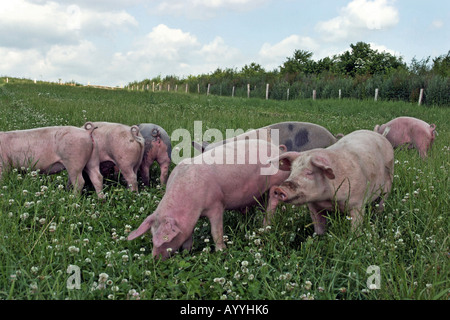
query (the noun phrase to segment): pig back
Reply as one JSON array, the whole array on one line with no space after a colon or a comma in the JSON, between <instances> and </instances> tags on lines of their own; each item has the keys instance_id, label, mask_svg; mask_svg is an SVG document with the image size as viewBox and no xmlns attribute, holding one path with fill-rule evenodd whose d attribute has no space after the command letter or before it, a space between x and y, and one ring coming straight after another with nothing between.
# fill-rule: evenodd
<instances>
[{"instance_id":1,"label":"pig back","mask_svg":"<svg viewBox=\"0 0 450 320\"><path fill-rule=\"evenodd\" d=\"M55 173L60 171L68 164L76 162L85 163L90 156L92 149L92 143L90 131L71 126L55 126L53 127L47 127L23 130L19 130L0 133L0 141L1 145L0 152L1 160L9 162L12 166L23 166L27 167L31 165L44 172L50 169L49 173Z\"/></svg>"},{"instance_id":2,"label":"pig back","mask_svg":"<svg viewBox=\"0 0 450 320\"><path fill-rule=\"evenodd\" d=\"M279 144L285 145L288 151L295 151L299 152L319 148L325 148L333 144L337 141L336 137L331 134L327 129L317 124L306 122L297 122L294 121L290 122L282 122L267 126L266 128L279 130Z\"/></svg>"},{"instance_id":3,"label":"pig back","mask_svg":"<svg viewBox=\"0 0 450 320\"><path fill-rule=\"evenodd\" d=\"M142 159L142 155L144 151L144 139L139 132L139 128L136 126L129 126L117 123L101 122L94 122L93 124L98 128L93 133L94 139L98 146L99 158L101 162L106 161L111 161L116 162L118 159L131 157L140 162Z\"/></svg>"},{"instance_id":4,"label":"pig back","mask_svg":"<svg viewBox=\"0 0 450 320\"><path fill-rule=\"evenodd\" d=\"M394 155L393 148L389 141L383 136L374 131L364 130L358 130L345 136L336 143L326 149L337 151L336 153L338 160L345 169L343 174L350 174L351 171L359 171L374 185L379 185L393 178Z\"/></svg>"},{"instance_id":5,"label":"pig back","mask_svg":"<svg viewBox=\"0 0 450 320\"><path fill-rule=\"evenodd\" d=\"M220 190L220 195L214 195L220 197L226 209L236 209L251 205L255 203L255 198L259 199L272 185L281 183L289 176L289 172L274 169L269 171L271 164L267 160L280 154L279 147L264 140L240 140L225 144L217 147L197 156L197 161L201 159L203 164L199 165L194 165L201 174L201 178L207 186L217 186L217 190Z\"/></svg>"}]
</instances>

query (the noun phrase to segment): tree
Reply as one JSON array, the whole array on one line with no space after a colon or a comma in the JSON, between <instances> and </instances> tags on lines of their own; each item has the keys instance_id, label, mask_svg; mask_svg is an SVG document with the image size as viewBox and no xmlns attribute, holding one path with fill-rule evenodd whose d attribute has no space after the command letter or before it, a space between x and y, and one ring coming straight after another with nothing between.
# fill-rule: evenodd
<instances>
[{"instance_id":1,"label":"tree","mask_svg":"<svg viewBox=\"0 0 450 320\"><path fill-rule=\"evenodd\" d=\"M395 69L402 68L406 68L406 66L403 62L401 57L396 57L389 53L385 52L379 52L371 48L369 43L359 42L358 43L350 45L352 51L347 51L337 57L337 68L339 72L345 75L355 76L356 75L364 75L385 74Z\"/></svg>"},{"instance_id":2,"label":"tree","mask_svg":"<svg viewBox=\"0 0 450 320\"><path fill-rule=\"evenodd\" d=\"M450 77L450 49L446 55L442 55L434 59L433 60L432 72L436 74L440 75L444 77Z\"/></svg>"},{"instance_id":3,"label":"tree","mask_svg":"<svg viewBox=\"0 0 450 320\"><path fill-rule=\"evenodd\" d=\"M302 73L307 74L314 73L314 66L315 62L311 58L313 54L312 52L301 50L295 50L293 57L288 57L287 59L280 68L281 74L286 74L297 75Z\"/></svg>"},{"instance_id":4,"label":"tree","mask_svg":"<svg viewBox=\"0 0 450 320\"><path fill-rule=\"evenodd\" d=\"M249 65L245 65L241 70L241 74L245 77L247 77L249 78L254 76L263 75L265 74L265 71L263 67L259 64L253 62Z\"/></svg>"}]
</instances>

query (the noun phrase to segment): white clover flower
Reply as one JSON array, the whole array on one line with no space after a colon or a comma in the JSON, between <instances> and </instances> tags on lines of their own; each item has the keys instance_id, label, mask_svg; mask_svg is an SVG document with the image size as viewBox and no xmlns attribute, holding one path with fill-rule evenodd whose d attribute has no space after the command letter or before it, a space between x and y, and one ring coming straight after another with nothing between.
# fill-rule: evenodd
<instances>
[{"instance_id":1,"label":"white clover flower","mask_svg":"<svg viewBox=\"0 0 450 320\"><path fill-rule=\"evenodd\" d=\"M21 213L20 217L22 220L26 220L29 216L29 213L26 212L22 214Z\"/></svg>"},{"instance_id":2,"label":"white clover flower","mask_svg":"<svg viewBox=\"0 0 450 320\"><path fill-rule=\"evenodd\" d=\"M99 276L99 283L104 283L108 280L109 276L108 274L104 273L100 273Z\"/></svg>"},{"instance_id":3,"label":"white clover flower","mask_svg":"<svg viewBox=\"0 0 450 320\"><path fill-rule=\"evenodd\" d=\"M69 252L73 253L77 253L81 250L80 249L74 246L71 246L68 248Z\"/></svg>"},{"instance_id":4,"label":"white clover flower","mask_svg":"<svg viewBox=\"0 0 450 320\"><path fill-rule=\"evenodd\" d=\"M307 290L310 290L312 286L312 282L308 280L305 282L304 288Z\"/></svg>"}]
</instances>

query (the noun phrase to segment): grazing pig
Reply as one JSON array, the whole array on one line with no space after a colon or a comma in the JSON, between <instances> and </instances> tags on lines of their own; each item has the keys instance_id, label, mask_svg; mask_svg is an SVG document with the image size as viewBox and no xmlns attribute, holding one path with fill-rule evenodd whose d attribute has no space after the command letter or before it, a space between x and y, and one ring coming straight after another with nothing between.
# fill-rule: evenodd
<instances>
[{"instance_id":1,"label":"grazing pig","mask_svg":"<svg viewBox=\"0 0 450 320\"><path fill-rule=\"evenodd\" d=\"M430 125L424 121L413 117L398 117L382 125L376 125L373 130L381 134L384 132L385 128L389 127L390 130L386 137L390 142L394 148L404 145L408 145L409 148L416 148L419 152L420 156L424 159L427 155L427 152L431 147L435 138L436 130L435 124Z\"/></svg>"},{"instance_id":2,"label":"grazing pig","mask_svg":"<svg viewBox=\"0 0 450 320\"><path fill-rule=\"evenodd\" d=\"M157 125L148 123L138 125L141 134L145 140L145 145L143 159L139 169L144 185L149 186L149 176L150 168L154 161L157 161L160 167L160 180L162 184L166 184L168 178L169 168L171 161L171 141L169 136L163 128Z\"/></svg>"},{"instance_id":3,"label":"grazing pig","mask_svg":"<svg viewBox=\"0 0 450 320\"><path fill-rule=\"evenodd\" d=\"M332 210L337 207L341 211L348 210L352 219L352 229L356 228L361 224L365 205L381 197L380 207L383 211L383 204L391 189L393 179L394 155L392 146L385 137L372 131L364 130L359 130L341 138L336 144L324 149L315 149L299 153L295 152L288 152L270 161L279 161L280 170L290 170L290 177L273 191L275 197L284 202L295 204L303 204L307 202L314 225L314 229L317 234L324 234L326 227L326 220L324 216L327 210Z\"/></svg>"},{"instance_id":4,"label":"grazing pig","mask_svg":"<svg viewBox=\"0 0 450 320\"><path fill-rule=\"evenodd\" d=\"M137 175L137 171L141 163L144 150L144 138L140 135L138 126L129 126L117 123L101 122L92 122L97 129L93 132L94 146L94 150L91 157L91 161L96 164L98 168L105 166L116 166L121 172L129 187L133 191L138 191ZM103 183L103 177L100 182ZM104 171L103 167L101 170Z\"/></svg>"},{"instance_id":5,"label":"grazing pig","mask_svg":"<svg viewBox=\"0 0 450 320\"><path fill-rule=\"evenodd\" d=\"M185 159L176 166L169 177L165 194L154 213L147 217L140 226L129 234L128 240L135 239L150 230L153 236L153 255L164 259L170 256L170 252L181 248L190 250L193 241L192 236L193 230L198 220L202 216L208 217L211 224L211 232L217 251L226 247L223 241L223 212L227 209L240 209L254 204L268 190L277 186L289 176L289 172L278 170L267 161L272 155L279 154L278 147L263 140L242 140L219 146L191 159Z\"/></svg>"},{"instance_id":6,"label":"grazing pig","mask_svg":"<svg viewBox=\"0 0 450 320\"><path fill-rule=\"evenodd\" d=\"M210 144L203 142L201 146L197 141L192 143L195 148L200 151L206 151L219 145L233 141L244 139L249 136L252 139L267 139L268 142L286 146L286 151L299 151L297 152L318 148L324 148L334 144L338 139L322 126L316 124L305 122L281 122L244 133L232 138ZM279 131L278 141L273 141L271 131L274 129L280 130Z\"/></svg>"},{"instance_id":7,"label":"grazing pig","mask_svg":"<svg viewBox=\"0 0 450 320\"><path fill-rule=\"evenodd\" d=\"M90 178L94 183L98 181L100 174L99 169L95 170L95 164L90 161L93 150L93 143L92 136L95 126L90 122L88 122L81 128L70 126L62 126L46 127L24 130L20 130L5 132L0 132L0 178L5 167L32 167L35 169L39 169L41 173L53 174L61 171L65 168L68 172L69 178L69 183L73 185L75 192L80 192L84 185L84 179L82 175L83 170L86 170Z\"/></svg>"}]
</instances>

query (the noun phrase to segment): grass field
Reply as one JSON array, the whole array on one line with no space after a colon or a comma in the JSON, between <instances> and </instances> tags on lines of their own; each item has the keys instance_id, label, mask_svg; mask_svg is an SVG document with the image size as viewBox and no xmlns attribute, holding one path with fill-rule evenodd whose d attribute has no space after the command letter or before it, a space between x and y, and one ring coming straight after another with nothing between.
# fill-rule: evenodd
<instances>
[{"instance_id":1,"label":"grass field","mask_svg":"<svg viewBox=\"0 0 450 320\"><path fill-rule=\"evenodd\" d=\"M367 211L362 234L353 234L345 213L329 215L327 235L316 236L306 207L280 206L271 228L262 228L263 208L256 207L246 214L228 210L224 216L224 232L228 238L226 251L215 253L208 219L200 219L194 231L194 243L192 252L182 252L165 261L154 260L151 255L151 235L130 242L126 240L128 232L136 228L156 207L165 192L157 180L159 167L152 167L152 179L150 188L141 187L139 195L128 191L123 183L107 181L105 188L107 199L100 202L91 188L78 197L66 189L67 173L49 176L37 174L32 169L14 170L5 173L0 184L0 299L289 299L450 299L449 264L449 198L450 108L423 107L401 102L380 102L352 100L307 100L279 101L179 94L163 92L154 93L61 86L52 84L19 82L6 84L0 78L0 130L4 131L56 125L82 125L87 121L111 121L130 125L148 122L159 124L170 134L175 129L184 128L192 132L194 121L203 120L203 129L249 129L283 121L303 121L316 123L329 129L333 133L349 133L358 129L370 129L402 114L415 117L437 125L438 136L427 160L423 161L415 150L396 150L395 173L393 189L383 214ZM376 275L373 270L379 270L379 283L373 281ZM80 288L76 288L78 271L81 277Z\"/></svg>"}]
</instances>

